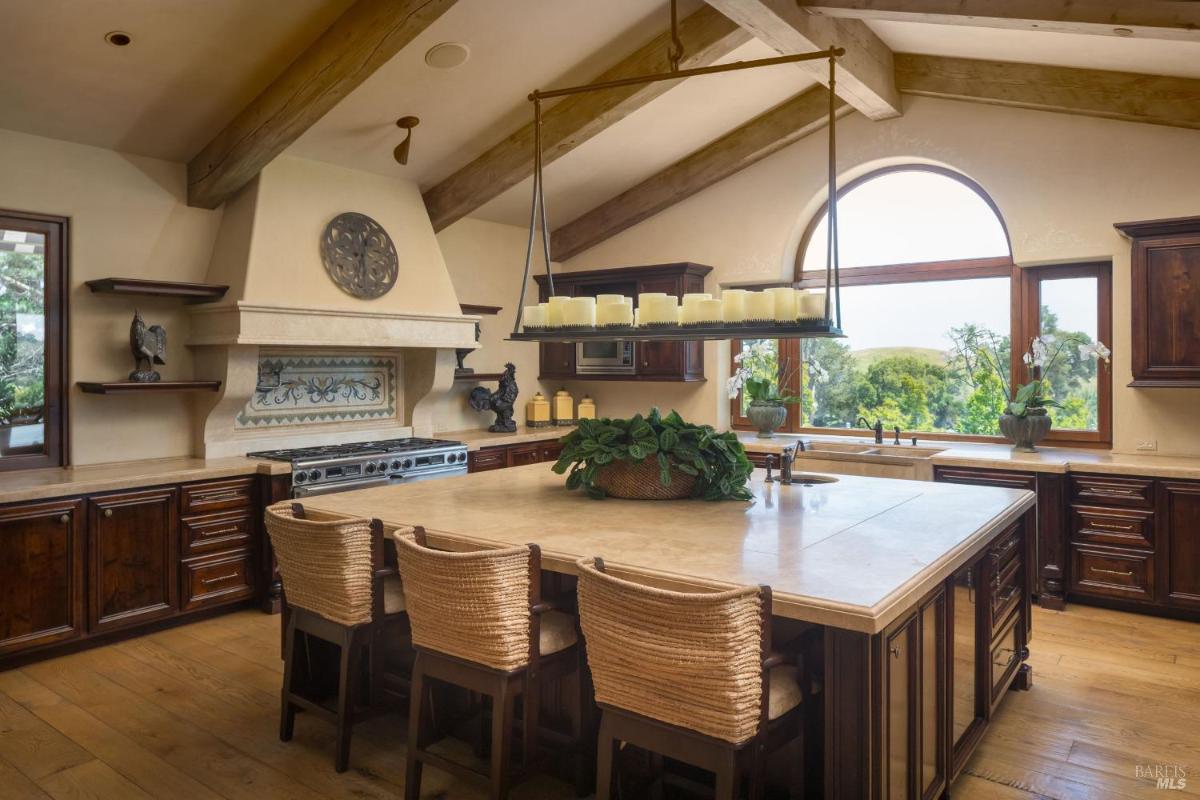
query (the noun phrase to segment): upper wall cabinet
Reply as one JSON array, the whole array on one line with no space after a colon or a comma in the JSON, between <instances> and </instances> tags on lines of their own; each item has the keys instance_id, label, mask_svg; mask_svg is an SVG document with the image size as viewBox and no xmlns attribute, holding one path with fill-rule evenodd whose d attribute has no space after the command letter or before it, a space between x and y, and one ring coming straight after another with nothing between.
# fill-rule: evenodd
<instances>
[{"instance_id":1,"label":"upper wall cabinet","mask_svg":"<svg viewBox=\"0 0 1200 800\"><path fill-rule=\"evenodd\" d=\"M631 364L626 362L623 348L601 342L589 343L585 352L584 345L573 343L540 343L540 379L566 379L687 382L704 380L703 341L681 341L677 342L632 342ZM618 294L632 297L636 306L638 293L665 293L681 298L684 294L705 292L704 281L712 267L688 262L667 264L562 273L554 275L554 294L572 296L594 296L602 294ZM550 294L546 275L535 275L541 301L545 302Z\"/></svg>"},{"instance_id":2,"label":"upper wall cabinet","mask_svg":"<svg viewBox=\"0 0 1200 800\"><path fill-rule=\"evenodd\" d=\"M1133 381L1128 385L1136 387L1200 387L1200 217L1192 217L1116 224L1116 228L1132 240L1131 269L1132 369Z\"/></svg>"}]
</instances>

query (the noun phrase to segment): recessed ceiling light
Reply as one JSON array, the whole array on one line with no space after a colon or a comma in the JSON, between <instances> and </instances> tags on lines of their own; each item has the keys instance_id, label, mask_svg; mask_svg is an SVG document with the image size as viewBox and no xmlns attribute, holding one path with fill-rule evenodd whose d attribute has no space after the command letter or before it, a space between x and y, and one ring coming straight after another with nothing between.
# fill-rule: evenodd
<instances>
[{"instance_id":1,"label":"recessed ceiling light","mask_svg":"<svg viewBox=\"0 0 1200 800\"><path fill-rule=\"evenodd\" d=\"M429 66L439 69L450 69L459 66L468 60L471 51L465 44L450 42L437 44L429 49L425 55L425 61Z\"/></svg>"},{"instance_id":2,"label":"recessed ceiling light","mask_svg":"<svg viewBox=\"0 0 1200 800\"><path fill-rule=\"evenodd\" d=\"M128 45L132 42L132 38L128 33L121 31L111 31L105 34L104 38L107 43L116 47L124 47Z\"/></svg>"},{"instance_id":3,"label":"recessed ceiling light","mask_svg":"<svg viewBox=\"0 0 1200 800\"><path fill-rule=\"evenodd\" d=\"M1133 36L1134 31L1132 29L1123 27L1120 27L1112 29L1114 34L1119 37L1129 37Z\"/></svg>"}]
</instances>

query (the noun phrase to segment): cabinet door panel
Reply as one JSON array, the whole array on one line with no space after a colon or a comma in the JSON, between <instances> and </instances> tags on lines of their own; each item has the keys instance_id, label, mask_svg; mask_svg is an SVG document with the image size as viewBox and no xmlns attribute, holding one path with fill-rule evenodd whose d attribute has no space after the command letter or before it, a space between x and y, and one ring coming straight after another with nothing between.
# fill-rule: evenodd
<instances>
[{"instance_id":1,"label":"cabinet door panel","mask_svg":"<svg viewBox=\"0 0 1200 800\"><path fill-rule=\"evenodd\" d=\"M1166 601L1173 605L1196 608L1200 606L1200 483L1162 482L1163 505L1169 539L1165 553L1166 569Z\"/></svg>"},{"instance_id":2,"label":"cabinet door panel","mask_svg":"<svg viewBox=\"0 0 1200 800\"><path fill-rule=\"evenodd\" d=\"M0 656L43 645L75 638L83 632L82 594L84 581L83 570L84 558L80 499L30 504L0 509Z\"/></svg>"},{"instance_id":3,"label":"cabinet door panel","mask_svg":"<svg viewBox=\"0 0 1200 800\"><path fill-rule=\"evenodd\" d=\"M507 447L506 446L483 448L469 453L468 462L468 471L472 473L505 468L508 464Z\"/></svg>"},{"instance_id":4,"label":"cabinet door panel","mask_svg":"<svg viewBox=\"0 0 1200 800\"><path fill-rule=\"evenodd\" d=\"M142 623L172 615L178 606L177 556L178 526L176 512L178 499L176 489L169 488L92 498L89 503L91 582L89 610L89 627L92 632L100 632Z\"/></svg>"},{"instance_id":5,"label":"cabinet door panel","mask_svg":"<svg viewBox=\"0 0 1200 800\"><path fill-rule=\"evenodd\" d=\"M538 443L528 443L530 444L514 445L508 447L508 459L509 465L513 467L539 463L542 461L542 446Z\"/></svg>"},{"instance_id":6,"label":"cabinet door panel","mask_svg":"<svg viewBox=\"0 0 1200 800\"><path fill-rule=\"evenodd\" d=\"M884 797L888 800L905 800L910 797L913 774L913 759L915 704L917 637L920 617L913 615L884 637L883 704L885 741L884 764Z\"/></svg>"},{"instance_id":7,"label":"cabinet door panel","mask_svg":"<svg viewBox=\"0 0 1200 800\"><path fill-rule=\"evenodd\" d=\"M920 679L919 683L920 713L918 796L924 800L930 800L941 795L946 779L946 744L945 705L946 679L946 594L940 589L920 607Z\"/></svg>"},{"instance_id":8,"label":"cabinet door panel","mask_svg":"<svg viewBox=\"0 0 1200 800\"><path fill-rule=\"evenodd\" d=\"M1135 315L1134 324L1144 323L1144 345L1134 350L1134 369L1136 378L1180 378L1193 381L1200 379L1200 237L1193 237L1139 243L1138 248L1143 251L1135 256L1139 269L1135 269L1134 279L1145 294L1145 313L1142 319ZM1135 327L1135 342L1141 338Z\"/></svg>"}]
</instances>

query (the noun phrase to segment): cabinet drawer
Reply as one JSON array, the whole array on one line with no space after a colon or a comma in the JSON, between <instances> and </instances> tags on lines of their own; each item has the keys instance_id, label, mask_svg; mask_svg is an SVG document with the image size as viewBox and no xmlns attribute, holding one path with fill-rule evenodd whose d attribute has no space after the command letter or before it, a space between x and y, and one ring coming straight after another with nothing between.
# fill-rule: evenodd
<instances>
[{"instance_id":1,"label":"cabinet drawer","mask_svg":"<svg viewBox=\"0 0 1200 800\"><path fill-rule=\"evenodd\" d=\"M1150 511L1130 509L1072 506L1073 524L1072 528L1074 541L1123 546L1145 548L1153 548L1153 523L1154 513Z\"/></svg>"},{"instance_id":2,"label":"cabinet drawer","mask_svg":"<svg viewBox=\"0 0 1200 800\"><path fill-rule=\"evenodd\" d=\"M1020 603L1023 587L1021 563L1020 559L1011 559L1002 573L996 573L991 586L990 616L991 624L991 635L995 637L1001 634L1001 629L1011 613Z\"/></svg>"},{"instance_id":3,"label":"cabinet drawer","mask_svg":"<svg viewBox=\"0 0 1200 800\"><path fill-rule=\"evenodd\" d=\"M935 481L970 485L989 486L1036 491L1036 477L1034 473L1015 472L996 470L962 468L939 466L935 466Z\"/></svg>"},{"instance_id":4,"label":"cabinet drawer","mask_svg":"<svg viewBox=\"0 0 1200 800\"><path fill-rule=\"evenodd\" d=\"M1073 500L1082 504L1095 505L1109 505L1144 508L1148 509L1153 508L1153 481L1144 479L1113 476L1072 476L1071 483Z\"/></svg>"},{"instance_id":5,"label":"cabinet drawer","mask_svg":"<svg viewBox=\"0 0 1200 800\"><path fill-rule=\"evenodd\" d=\"M989 671L990 679L991 703L994 708L1011 682L1020 666L1021 661L1019 652L1020 646L1018 639L1018 623L1022 616L1018 612L1011 619L994 643L990 652Z\"/></svg>"},{"instance_id":6,"label":"cabinet drawer","mask_svg":"<svg viewBox=\"0 0 1200 800\"><path fill-rule=\"evenodd\" d=\"M183 561L182 584L182 607L184 611L246 599L254 595L254 575L251 555L243 550L223 556Z\"/></svg>"},{"instance_id":7,"label":"cabinet drawer","mask_svg":"<svg viewBox=\"0 0 1200 800\"><path fill-rule=\"evenodd\" d=\"M1006 570L1012 562L1020 556L1023 537L1022 531L1017 525L1004 534L989 548L988 554L993 575L998 575Z\"/></svg>"},{"instance_id":8,"label":"cabinet drawer","mask_svg":"<svg viewBox=\"0 0 1200 800\"><path fill-rule=\"evenodd\" d=\"M1072 590L1078 593L1145 601L1152 601L1154 597L1154 558L1153 553L1095 545L1073 544L1072 575Z\"/></svg>"},{"instance_id":9,"label":"cabinet drawer","mask_svg":"<svg viewBox=\"0 0 1200 800\"><path fill-rule=\"evenodd\" d=\"M217 511L252 507L254 484L252 477L232 480L209 482L185 485L182 488L182 514L199 514Z\"/></svg>"},{"instance_id":10,"label":"cabinet drawer","mask_svg":"<svg viewBox=\"0 0 1200 800\"><path fill-rule=\"evenodd\" d=\"M245 512L185 518L182 521L182 554L186 556L217 551L244 548L251 534L253 522L250 514Z\"/></svg>"},{"instance_id":11,"label":"cabinet drawer","mask_svg":"<svg viewBox=\"0 0 1200 800\"><path fill-rule=\"evenodd\" d=\"M484 448L470 453L469 460L469 472L477 472L505 468L507 464L507 447L495 447L493 448Z\"/></svg>"},{"instance_id":12,"label":"cabinet drawer","mask_svg":"<svg viewBox=\"0 0 1200 800\"><path fill-rule=\"evenodd\" d=\"M549 462L553 462L557 461L564 448L563 444L557 441L546 443L541 443L541 457L543 461Z\"/></svg>"},{"instance_id":13,"label":"cabinet drawer","mask_svg":"<svg viewBox=\"0 0 1200 800\"><path fill-rule=\"evenodd\" d=\"M521 466L538 463L542 462L542 447L540 443L529 443L509 446L508 451L508 462L513 466Z\"/></svg>"}]
</instances>

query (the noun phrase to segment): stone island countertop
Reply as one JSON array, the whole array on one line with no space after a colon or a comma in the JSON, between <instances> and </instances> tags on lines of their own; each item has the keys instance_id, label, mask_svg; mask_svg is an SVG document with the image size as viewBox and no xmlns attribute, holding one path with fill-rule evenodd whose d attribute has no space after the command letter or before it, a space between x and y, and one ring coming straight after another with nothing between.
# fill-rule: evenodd
<instances>
[{"instance_id":1,"label":"stone island countertop","mask_svg":"<svg viewBox=\"0 0 1200 800\"><path fill-rule=\"evenodd\" d=\"M689 589L764 584L773 587L776 615L867 633L879 632L927 592L991 542L1035 503L1033 492L924 482L841 476L833 483L785 486L753 480L754 502L592 500L578 492L569 492L545 463L472 475L304 498L305 507L338 515L380 518L387 526L424 525L433 545L449 549L539 543L545 569L573 574L578 557L601 555L614 572L666 588Z\"/></svg>"}]
</instances>

